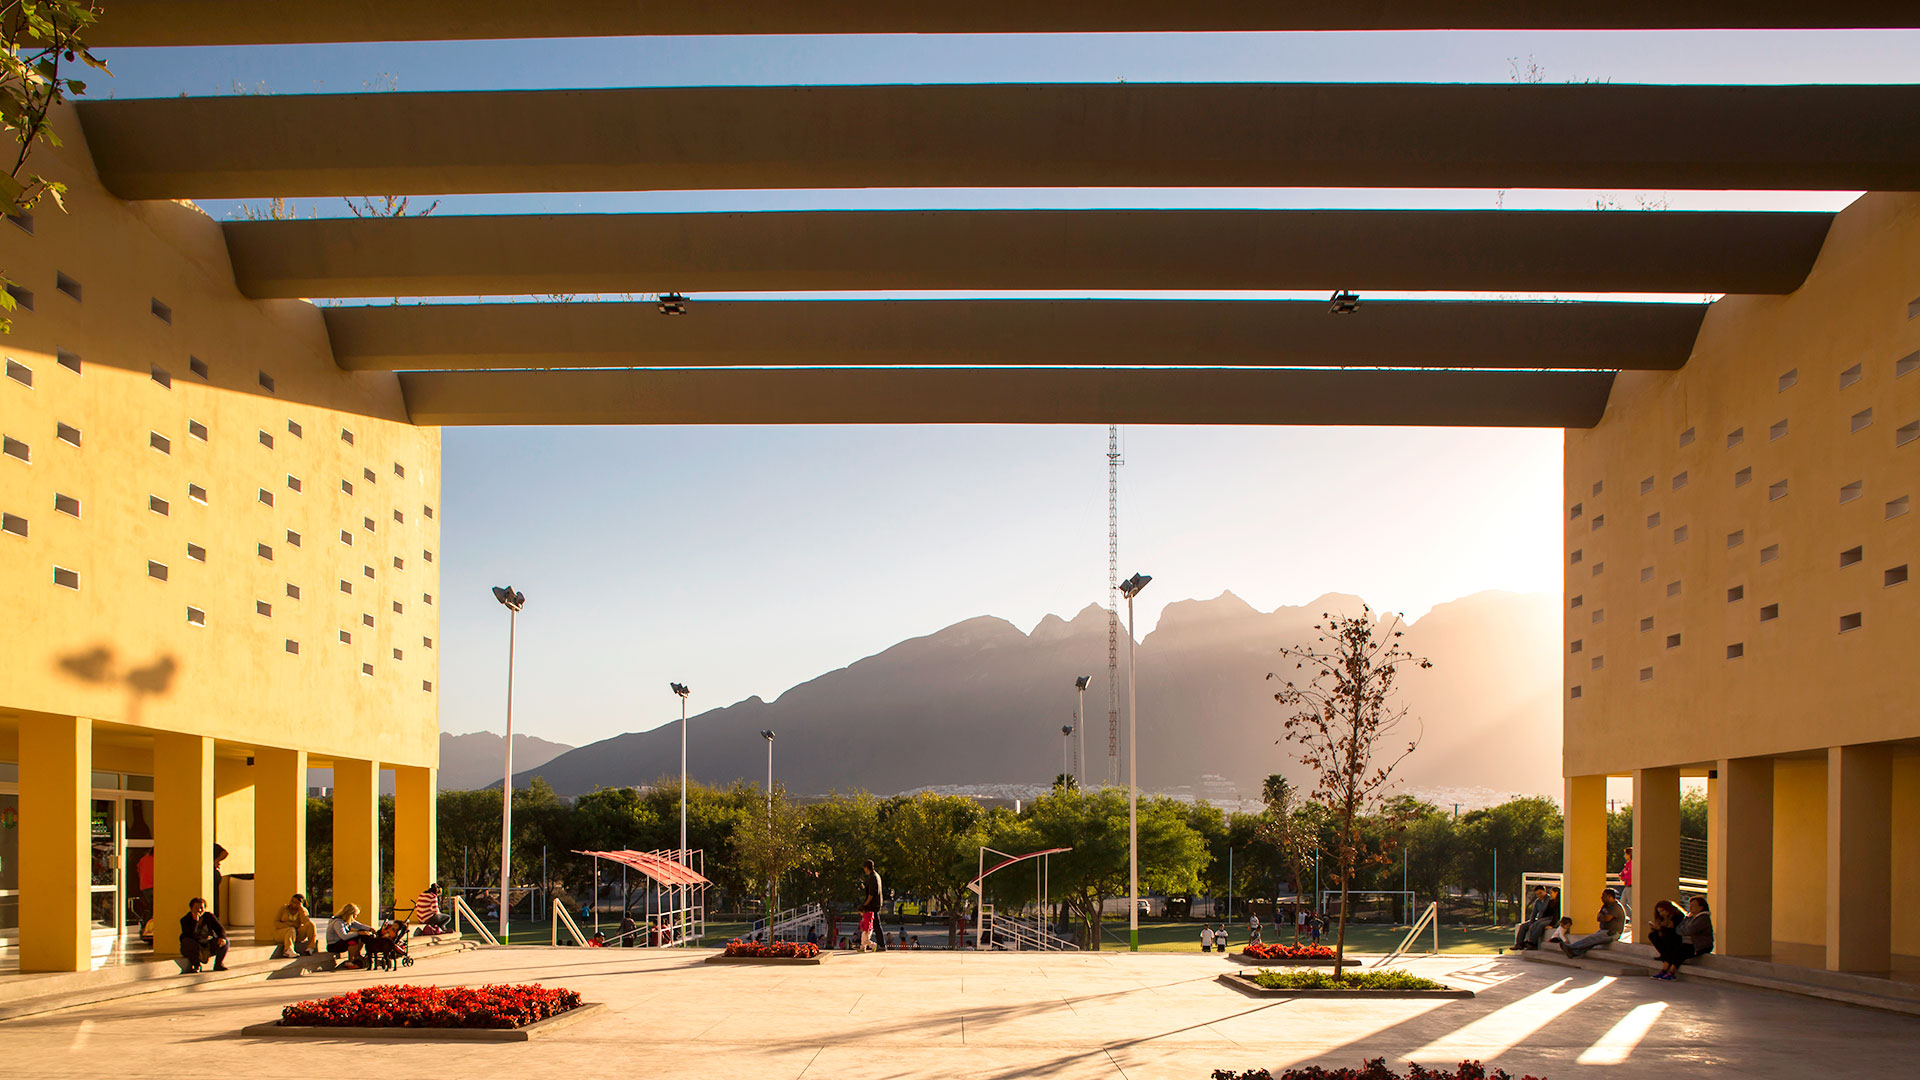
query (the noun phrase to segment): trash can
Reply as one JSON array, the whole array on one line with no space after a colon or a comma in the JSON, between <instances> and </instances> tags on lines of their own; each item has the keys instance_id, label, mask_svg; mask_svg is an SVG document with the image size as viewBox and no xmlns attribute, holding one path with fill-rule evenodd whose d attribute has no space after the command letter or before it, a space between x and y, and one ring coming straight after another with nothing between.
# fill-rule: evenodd
<instances>
[{"instance_id":1,"label":"trash can","mask_svg":"<svg viewBox=\"0 0 1920 1080\"><path fill-rule=\"evenodd\" d=\"M255 920L254 907L254 895L255 883L253 873L225 875L222 880L224 892L222 910L224 915L223 922L228 926L253 926Z\"/></svg>"}]
</instances>

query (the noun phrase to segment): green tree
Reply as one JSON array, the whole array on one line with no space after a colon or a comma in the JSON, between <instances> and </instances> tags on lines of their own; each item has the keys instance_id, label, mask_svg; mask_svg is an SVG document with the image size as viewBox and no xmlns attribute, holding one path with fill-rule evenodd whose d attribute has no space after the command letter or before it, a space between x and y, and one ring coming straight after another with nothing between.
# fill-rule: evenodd
<instances>
[{"instance_id":1,"label":"green tree","mask_svg":"<svg viewBox=\"0 0 1920 1080\"><path fill-rule=\"evenodd\" d=\"M827 941L837 940L839 915L856 907L862 897L862 861L882 854L882 842L879 800L864 791L846 795L836 794L805 808L815 849L814 861L795 875L796 885L804 901L820 904L825 917Z\"/></svg>"},{"instance_id":2,"label":"green tree","mask_svg":"<svg viewBox=\"0 0 1920 1080\"><path fill-rule=\"evenodd\" d=\"M1364 605L1360 616L1334 618L1323 613L1318 645L1280 649L1282 657L1296 661L1297 681L1270 674L1267 678L1284 683L1274 698L1293 713L1284 721L1284 739L1296 745L1300 760L1317 778L1313 798L1332 813L1334 822L1332 851L1341 892L1335 958L1343 958L1350 893L1362 864L1373 854L1363 848L1362 819L1374 812L1388 789L1394 769L1417 748L1417 736L1400 747L1398 731L1409 710L1393 701L1398 672L1403 666L1432 667L1431 661L1414 656L1397 643L1404 635L1397 617L1378 622Z\"/></svg>"},{"instance_id":3,"label":"green tree","mask_svg":"<svg viewBox=\"0 0 1920 1080\"><path fill-rule=\"evenodd\" d=\"M947 916L950 941L956 941L963 930L970 899L967 886L976 872L979 845L986 839L981 828L985 813L976 801L963 797L926 792L887 800L880 809L884 857L878 859L895 889L903 889L941 907Z\"/></svg>"},{"instance_id":4,"label":"green tree","mask_svg":"<svg viewBox=\"0 0 1920 1080\"><path fill-rule=\"evenodd\" d=\"M789 873L811 862L815 856L806 813L787 799L783 788L776 786L771 801L763 805L758 813L748 813L736 821L732 838L733 857L741 869L750 879L766 883L768 919L779 909L780 883Z\"/></svg>"},{"instance_id":5,"label":"green tree","mask_svg":"<svg viewBox=\"0 0 1920 1080\"><path fill-rule=\"evenodd\" d=\"M1501 897L1519 897L1524 872L1558 864L1562 856L1562 819L1557 803L1545 797L1527 796L1464 814L1459 824L1459 849L1461 862L1458 879L1461 883L1486 885L1495 905L1495 922L1499 922ZM1495 853L1498 858L1499 878L1492 878Z\"/></svg>"}]
</instances>

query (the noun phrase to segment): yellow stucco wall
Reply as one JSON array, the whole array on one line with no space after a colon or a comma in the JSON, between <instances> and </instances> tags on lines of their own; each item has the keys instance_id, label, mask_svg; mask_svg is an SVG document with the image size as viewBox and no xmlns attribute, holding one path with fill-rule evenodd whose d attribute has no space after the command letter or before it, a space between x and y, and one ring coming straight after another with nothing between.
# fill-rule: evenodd
<instances>
[{"instance_id":1,"label":"yellow stucco wall","mask_svg":"<svg viewBox=\"0 0 1920 1080\"><path fill-rule=\"evenodd\" d=\"M36 712L200 734L243 745L278 746L421 766L437 764L436 678L439 432L409 424L394 375L340 372L333 363L319 310L303 301L248 301L236 293L218 223L190 205L115 201L94 180L79 130L69 113L57 118L69 146L35 159L41 169L70 183L67 215L44 202L27 229L0 221L0 267L34 295L0 350L31 372L31 384L0 376L0 433L30 448L31 462L0 455L0 510L26 523L27 537L0 532L0 588L12 601L0 626L0 713L27 724ZM55 584L55 567L78 573L78 590ZM56 495L79 500L79 517L56 510ZM59 424L78 429L78 447L58 437ZM149 562L165 566L165 581L150 575ZM77 282L77 300L59 286ZM59 361L77 356L78 373Z\"/></svg>"},{"instance_id":2,"label":"yellow stucco wall","mask_svg":"<svg viewBox=\"0 0 1920 1080\"><path fill-rule=\"evenodd\" d=\"M1828 871L1827 832L1827 760L1823 757L1807 759L1782 759L1775 761L1772 890L1773 936L1776 941L1822 946L1826 944L1826 882Z\"/></svg>"},{"instance_id":3,"label":"yellow stucco wall","mask_svg":"<svg viewBox=\"0 0 1920 1080\"><path fill-rule=\"evenodd\" d=\"M1814 270L1801 290L1785 297L1731 296L1711 305L1688 366L1675 373L1622 372L1598 427L1565 433L1565 771L1570 777L1920 737L1908 672L1920 643L1920 583L1888 584L1888 571L1920 562L1920 439L1898 442L1920 416L1920 194L1868 194L1838 216ZM1842 632L1842 618L1858 613L1861 626ZM1860 561L1843 566L1843 553L1859 547ZM1857 481L1859 496L1843 500L1843 487Z\"/></svg>"}]
</instances>

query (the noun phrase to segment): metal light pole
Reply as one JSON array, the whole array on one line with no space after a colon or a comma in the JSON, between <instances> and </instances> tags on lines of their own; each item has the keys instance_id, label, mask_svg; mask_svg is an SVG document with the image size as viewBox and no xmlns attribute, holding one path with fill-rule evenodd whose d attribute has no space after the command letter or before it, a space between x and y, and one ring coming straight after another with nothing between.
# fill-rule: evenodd
<instances>
[{"instance_id":1,"label":"metal light pole","mask_svg":"<svg viewBox=\"0 0 1920 1080\"><path fill-rule=\"evenodd\" d=\"M672 691L682 702L681 745L681 772L679 858L682 864L690 867L690 856L687 849L687 702L691 690L687 685L674 682L669 684ZM680 915L681 933L675 936L677 941L684 939L687 920L684 903Z\"/></svg>"},{"instance_id":2,"label":"metal light pole","mask_svg":"<svg viewBox=\"0 0 1920 1080\"><path fill-rule=\"evenodd\" d=\"M513 791L512 736L513 674L517 615L524 605L524 595L510 587L492 587L493 596L510 611L509 656L507 684L506 724L498 930L498 939L503 945L509 941L508 921L511 855L511 799Z\"/></svg>"},{"instance_id":3,"label":"metal light pole","mask_svg":"<svg viewBox=\"0 0 1920 1080\"><path fill-rule=\"evenodd\" d=\"M1063 752L1062 787L1064 791L1067 784L1073 776L1069 763L1071 747L1071 737L1075 730L1075 725L1063 725L1061 729L1063 736Z\"/></svg>"},{"instance_id":4,"label":"metal light pole","mask_svg":"<svg viewBox=\"0 0 1920 1080\"><path fill-rule=\"evenodd\" d=\"M770 845L773 839L774 819L773 794L773 751L775 732L771 730L762 730L761 734L767 745L767 809ZM768 942L771 943L775 899L774 892L774 880L770 877L768 882L767 895Z\"/></svg>"},{"instance_id":5,"label":"metal light pole","mask_svg":"<svg viewBox=\"0 0 1920 1080\"><path fill-rule=\"evenodd\" d=\"M1076 677L1076 688L1078 699L1074 720L1074 725L1079 731L1078 752L1076 756L1076 766L1080 769L1085 769L1084 697L1092 676L1086 675ZM1084 790L1083 778L1076 775L1076 785Z\"/></svg>"},{"instance_id":6,"label":"metal light pole","mask_svg":"<svg viewBox=\"0 0 1920 1080\"><path fill-rule=\"evenodd\" d=\"M1138 897L1137 766L1137 715L1134 616L1134 599L1152 579L1137 572L1120 586L1128 605L1127 629L1128 643L1128 739L1129 817L1129 927L1130 951L1137 952L1139 948L1138 919L1139 910Z\"/></svg>"}]
</instances>

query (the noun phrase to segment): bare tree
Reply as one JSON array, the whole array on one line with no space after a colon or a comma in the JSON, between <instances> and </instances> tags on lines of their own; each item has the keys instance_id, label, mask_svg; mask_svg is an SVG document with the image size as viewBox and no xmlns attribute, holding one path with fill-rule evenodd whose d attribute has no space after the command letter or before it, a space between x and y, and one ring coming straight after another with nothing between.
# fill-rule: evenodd
<instances>
[{"instance_id":1,"label":"bare tree","mask_svg":"<svg viewBox=\"0 0 1920 1080\"><path fill-rule=\"evenodd\" d=\"M1284 740L1296 745L1300 762L1312 771L1316 785L1310 796L1333 814L1336 873L1340 880L1341 902L1336 943L1336 978L1341 972L1351 884L1363 859L1361 826L1365 818L1380 811L1394 769L1418 747L1418 735L1400 744L1398 731L1410 710L1394 702L1396 675L1402 666L1432 667L1431 661L1414 655L1398 644L1404 633L1398 615L1379 621L1365 604L1360 615L1334 617L1324 613L1317 645L1282 648L1281 656L1295 661L1298 682L1270 672L1268 679L1285 683L1274 699L1294 713L1284 722Z\"/></svg>"}]
</instances>

